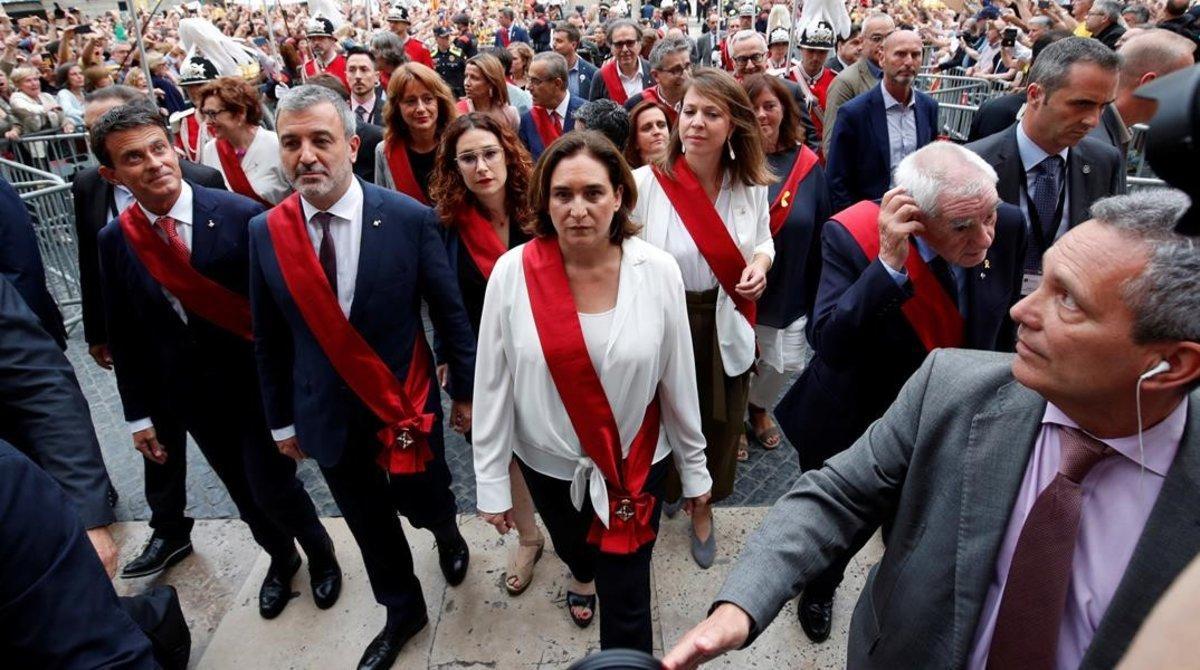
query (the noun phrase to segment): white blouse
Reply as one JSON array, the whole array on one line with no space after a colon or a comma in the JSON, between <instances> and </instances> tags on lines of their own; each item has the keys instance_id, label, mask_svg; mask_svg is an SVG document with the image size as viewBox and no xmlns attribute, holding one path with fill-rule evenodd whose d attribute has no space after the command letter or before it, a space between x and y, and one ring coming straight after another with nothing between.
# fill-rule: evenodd
<instances>
[{"instance_id":1,"label":"white blouse","mask_svg":"<svg viewBox=\"0 0 1200 670\"><path fill-rule=\"evenodd\" d=\"M523 244L500 257L488 282L481 319L476 363L473 414L473 443L478 510L488 513L500 513L512 507L508 466L514 453L535 471L571 483L571 497L578 510L587 493L600 519L607 525L608 497L603 477L581 447L546 364L529 303L522 262ZM711 490L711 479L706 468L694 362L682 283L678 268L670 256L636 238L624 240L617 295L598 373L618 426L625 456L657 391L662 409L659 438L654 463L672 453L681 476L684 497L694 497ZM603 315L584 315L588 332L603 327Z\"/></svg>"},{"instance_id":2,"label":"white blouse","mask_svg":"<svg viewBox=\"0 0 1200 670\"><path fill-rule=\"evenodd\" d=\"M638 188L637 202L632 214L634 221L642 226L640 236L653 245L672 254L682 268L685 284L690 281L689 290L704 290L718 285L707 263L697 249L693 255L680 235L686 236L692 250L695 244L650 166L643 166L633 171ZM747 262L760 253L773 260L775 251L770 229L768 190L766 186L747 186L739 182L731 183L726 174L715 206ZM749 369L755 358L755 332L747 320L737 311L732 299L719 288L716 309L716 323L723 366L728 376L737 376ZM713 280L704 284L701 268Z\"/></svg>"},{"instance_id":3,"label":"white blouse","mask_svg":"<svg viewBox=\"0 0 1200 670\"><path fill-rule=\"evenodd\" d=\"M280 147L278 137L274 132L260 127L256 129L254 138L241 160L242 169L255 192L263 199L273 204L277 204L290 195L292 189L285 176L280 157ZM212 138L205 144L201 153L201 163L222 172L227 188L232 189L228 177L224 175L216 145L218 139Z\"/></svg>"}]
</instances>

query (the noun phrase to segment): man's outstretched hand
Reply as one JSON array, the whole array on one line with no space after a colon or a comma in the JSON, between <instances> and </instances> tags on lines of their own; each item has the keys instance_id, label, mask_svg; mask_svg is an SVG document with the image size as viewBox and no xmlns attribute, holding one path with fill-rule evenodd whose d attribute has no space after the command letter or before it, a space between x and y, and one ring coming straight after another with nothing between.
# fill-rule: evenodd
<instances>
[{"instance_id":1,"label":"man's outstretched hand","mask_svg":"<svg viewBox=\"0 0 1200 670\"><path fill-rule=\"evenodd\" d=\"M744 644L750 633L751 617L743 610L732 603L723 603L716 608L710 616L686 633L683 637L663 660L664 670L690 670L728 651L740 648Z\"/></svg>"}]
</instances>

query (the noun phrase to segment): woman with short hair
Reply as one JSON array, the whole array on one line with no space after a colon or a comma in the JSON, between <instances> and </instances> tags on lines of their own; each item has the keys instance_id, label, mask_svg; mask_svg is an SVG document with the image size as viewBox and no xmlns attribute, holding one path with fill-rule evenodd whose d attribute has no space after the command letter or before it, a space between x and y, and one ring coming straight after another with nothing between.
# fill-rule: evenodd
<instances>
[{"instance_id":1,"label":"woman with short hair","mask_svg":"<svg viewBox=\"0 0 1200 670\"><path fill-rule=\"evenodd\" d=\"M221 77L204 86L199 93L200 105L196 112L213 139L208 141L201 152L201 162L220 171L229 189L271 207L280 202L292 192L280 160L280 144L277 134L261 127L262 110L257 89L239 77Z\"/></svg>"},{"instance_id":2,"label":"woman with short hair","mask_svg":"<svg viewBox=\"0 0 1200 670\"><path fill-rule=\"evenodd\" d=\"M27 134L50 130L61 130L65 133L73 133L74 125L66 116L62 108L53 95L42 91L39 71L31 67L18 67L13 70L9 77L13 90L8 100L14 114L22 129L22 134Z\"/></svg>"},{"instance_id":3,"label":"woman with short hair","mask_svg":"<svg viewBox=\"0 0 1200 670\"><path fill-rule=\"evenodd\" d=\"M393 71L389 81L384 111L384 140L376 146L375 184L402 192L427 205L431 204L426 189L432 175L439 141L446 128L458 115L452 90L433 69L419 63L406 63Z\"/></svg>"},{"instance_id":4,"label":"woman with short hair","mask_svg":"<svg viewBox=\"0 0 1200 670\"><path fill-rule=\"evenodd\" d=\"M530 194L536 217L529 230L537 238L501 256L492 274L484 302L476 364L473 433L478 507L484 519L504 533L511 519L509 464L515 457L558 555L572 572L566 600L570 617L580 627L590 626L600 599L600 648L652 649L650 567L670 454L681 476L688 507L707 504L711 480L705 468L692 351L679 269L669 255L637 238L629 212L638 197L627 165L610 141L595 131L575 131L562 136L540 157Z\"/></svg>"},{"instance_id":5,"label":"woman with short hair","mask_svg":"<svg viewBox=\"0 0 1200 670\"><path fill-rule=\"evenodd\" d=\"M464 87L466 96L457 102L456 109L461 114L476 112L486 113L492 115L515 131L519 128L520 119L516 107L510 104L503 67L499 59L489 54L479 54L468 59L465 68Z\"/></svg>"}]
</instances>

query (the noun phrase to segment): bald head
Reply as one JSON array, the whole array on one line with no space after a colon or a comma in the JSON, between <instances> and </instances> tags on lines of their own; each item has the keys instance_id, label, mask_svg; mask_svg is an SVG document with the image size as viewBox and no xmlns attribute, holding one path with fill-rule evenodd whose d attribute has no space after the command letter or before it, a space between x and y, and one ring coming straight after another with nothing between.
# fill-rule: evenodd
<instances>
[{"instance_id":1,"label":"bald head","mask_svg":"<svg viewBox=\"0 0 1200 670\"><path fill-rule=\"evenodd\" d=\"M921 63L923 43L919 35L912 30L899 30L891 33L881 44L879 63L884 75L884 83L890 94L898 100L907 101L909 93Z\"/></svg>"},{"instance_id":2,"label":"bald head","mask_svg":"<svg viewBox=\"0 0 1200 670\"><path fill-rule=\"evenodd\" d=\"M1126 125L1149 122L1157 107L1154 101L1138 98L1133 94L1137 88L1155 79L1192 65L1195 45L1190 39L1168 30L1160 29L1147 29L1131 38L1120 47L1118 54L1122 57L1117 95L1114 103Z\"/></svg>"},{"instance_id":3,"label":"bald head","mask_svg":"<svg viewBox=\"0 0 1200 670\"><path fill-rule=\"evenodd\" d=\"M881 52L880 48L885 39L895 30L895 21L886 14L879 13L869 16L863 23L862 32L863 56L867 57L871 62L878 64L880 60Z\"/></svg>"}]
</instances>

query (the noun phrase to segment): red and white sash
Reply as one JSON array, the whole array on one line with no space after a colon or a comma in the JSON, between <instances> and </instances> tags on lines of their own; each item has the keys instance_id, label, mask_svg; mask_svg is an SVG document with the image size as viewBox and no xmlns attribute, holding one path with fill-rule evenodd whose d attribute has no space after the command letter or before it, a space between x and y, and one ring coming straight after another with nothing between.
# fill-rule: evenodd
<instances>
[{"instance_id":1,"label":"red and white sash","mask_svg":"<svg viewBox=\"0 0 1200 670\"><path fill-rule=\"evenodd\" d=\"M464 246L485 279L489 279L496 262L508 249L507 245L500 239L490 221L481 214L473 207L465 206L455 214L455 225Z\"/></svg>"},{"instance_id":2,"label":"red and white sash","mask_svg":"<svg viewBox=\"0 0 1200 670\"><path fill-rule=\"evenodd\" d=\"M791 170L784 181L777 197L770 207L770 228L772 236L777 235L786 221L795 203L796 192L799 185L807 176L818 161L816 153L801 144Z\"/></svg>"},{"instance_id":3,"label":"red and white sash","mask_svg":"<svg viewBox=\"0 0 1200 670\"><path fill-rule=\"evenodd\" d=\"M397 138L388 141L386 147L386 154L389 170L396 189L401 192L406 194L424 204L429 205L430 201L424 190L417 181L411 167L407 154L405 142Z\"/></svg>"},{"instance_id":4,"label":"red and white sash","mask_svg":"<svg viewBox=\"0 0 1200 670\"><path fill-rule=\"evenodd\" d=\"M908 253L905 269L913 286L913 297L904 302L901 309L905 317L918 336L928 352L936 348L962 347L964 340L964 321L956 305L915 248ZM880 250L878 219L880 206L871 201L862 201L830 217L843 225L851 234L870 262L878 258Z\"/></svg>"},{"instance_id":5,"label":"red and white sash","mask_svg":"<svg viewBox=\"0 0 1200 670\"><path fill-rule=\"evenodd\" d=\"M587 539L604 553L631 554L656 537L651 523L656 499L643 490L657 446L660 427L660 404L657 394L647 407L640 428L631 445L628 457L623 458L618 426L596 370L589 357L557 238L536 238L525 245L522 254L523 269L534 322L550 374L584 452L594 463L606 482L609 504L607 527L595 517Z\"/></svg>"},{"instance_id":6,"label":"red and white sash","mask_svg":"<svg viewBox=\"0 0 1200 670\"><path fill-rule=\"evenodd\" d=\"M599 73L604 81L609 92L609 98L620 105L624 105L628 98L618 72L616 59L614 58L603 65L600 69Z\"/></svg>"},{"instance_id":7,"label":"red and white sash","mask_svg":"<svg viewBox=\"0 0 1200 670\"><path fill-rule=\"evenodd\" d=\"M562 135L562 131L553 119L549 110L539 106L533 106L531 109L531 117L535 127L542 141L543 150L548 149L550 145Z\"/></svg>"},{"instance_id":8,"label":"red and white sash","mask_svg":"<svg viewBox=\"0 0 1200 670\"><path fill-rule=\"evenodd\" d=\"M752 327L756 322L756 306L754 302L739 295L735 289L747 264L738 246L695 175L688 165L684 156L679 156L673 166L674 178L669 177L656 166L652 168L655 175L705 260L721 286Z\"/></svg>"},{"instance_id":9,"label":"red and white sash","mask_svg":"<svg viewBox=\"0 0 1200 670\"><path fill-rule=\"evenodd\" d=\"M407 376L402 384L344 315L320 265L306 228L299 194L292 194L267 214L267 225L281 273L289 292L309 329L339 375L361 400L385 425L376 433L383 446L375 460L391 474L413 474L423 472L433 456L427 439L434 427L436 416L423 410L428 399L433 366L431 354L421 329L416 330L414 349Z\"/></svg>"},{"instance_id":10,"label":"red and white sash","mask_svg":"<svg viewBox=\"0 0 1200 670\"><path fill-rule=\"evenodd\" d=\"M268 208L274 205L261 197L254 189L243 169L235 148L229 141L223 138L217 138L216 146L222 170L232 190L237 193L255 200Z\"/></svg>"},{"instance_id":11,"label":"red and white sash","mask_svg":"<svg viewBox=\"0 0 1200 670\"><path fill-rule=\"evenodd\" d=\"M119 223L126 240L150 275L179 301L186 310L247 341L252 340L251 314L248 298L218 283L198 271L153 230L153 225L137 203L127 207L119 216Z\"/></svg>"}]
</instances>

